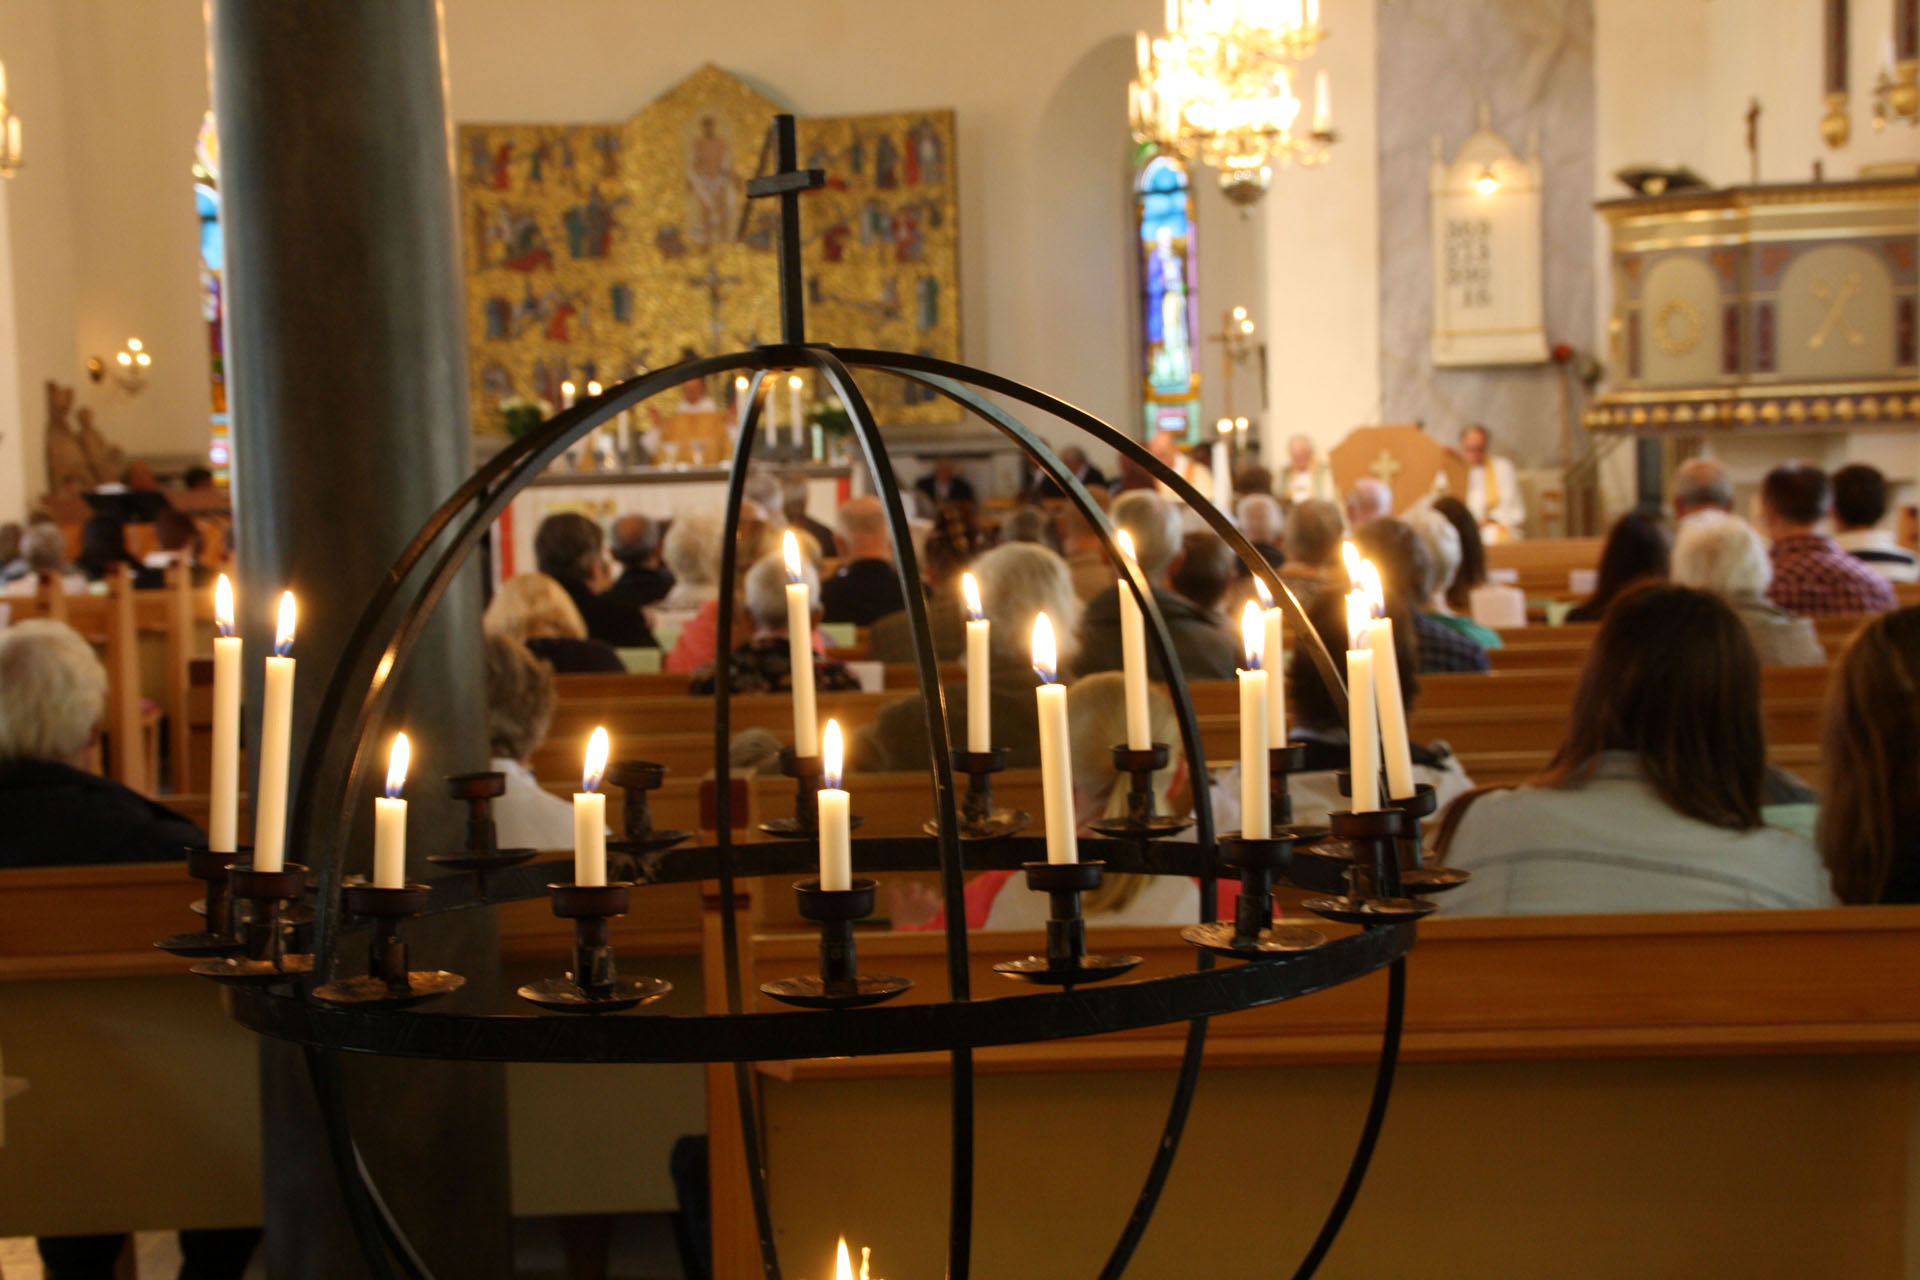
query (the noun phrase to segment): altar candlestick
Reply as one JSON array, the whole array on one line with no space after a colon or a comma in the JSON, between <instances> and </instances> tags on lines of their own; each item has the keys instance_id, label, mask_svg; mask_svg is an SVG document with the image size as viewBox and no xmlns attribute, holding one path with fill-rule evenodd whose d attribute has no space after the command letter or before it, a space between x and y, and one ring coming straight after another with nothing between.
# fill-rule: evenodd
<instances>
[{"instance_id":1,"label":"altar candlestick","mask_svg":"<svg viewBox=\"0 0 1920 1280\"><path fill-rule=\"evenodd\" d=\"M1036 690L1043 789L1043 803L1047 858L1050 863L1077 863L1077 836L1065 686L1057 683L1057 650L1053 628L1047 614L1041 611L1035 619L1032 641L1032 663L1040 682Z\"/></svg>"},{"instance_id":2,"label":"altar candlestick","mask_svg":"<svg viewBox=\"0 0 1920 1280\"><path fill-rule=\"evenodd\" d=\"M574 406L577 396L576 384L570 380L564 380L561 385L562 409L569 409Z\"/></svg>"},{"instance_id":3,"label":"altar candlestick","mask_svg":"<svg viewBox=\"0 0 1920 1280\"><path fill-rule=\"evenodd\" d=\"M1124 568L1118 586L1118 598L1123 661L1123 683L1128 745L1130 750L1145 751L1152 745L1148 706L1148 671L1145 653L1143 616ZM1129 532L1122 530L1116 535L1119 548L1129 565L1136 563L1135 547Z\"/></svg>"},{"instance_id":4,"label":"altar candlestick","mask_svg":"<svg viewBox=\"0 0 1920 1280\"><path fill-rule=\"evenodd\" d=\"M1283 660L1282 614L1265 582L1257 576L1253 579L1262 607L1263 629L1263 665L1269 670L1268 699L1268 740L1270 748L1286 747L1288 739L1285 710L1285 671Z\"/></svg>"},{"instance_id":5,"label":"altar candlestick","mask_svg":"<svg viewBox=\"0 0 1920 1280\"><path fill-rule=\"evenodd\" d=\"M209 850L229 853L237 851L239 756L240 687L242 676L242 639L235 634L235 612L232 586L226 574L218 576L215 591L215 614L218 633L213 642L214 664L212 739L212 764L210 780Z\"/></svg>"},{"instance_id":6,"label":"altar candlestick","mask_svg":"<svg viewBox=\"0 0 1920 1280\"><path fill-rule=\"evenodd\" d=\"M737 375L734 381L735 403L737 411L736 426L744 426L749 410L748 392L750 388L750 380L744 375Z\"/></svg>"},{"instance_id":7,"label":"altar candlestick","mask_svg":"<svg viewBox=\"0 0 1920 1280\"><path fill-rule=\"evenodd\" d=\"M850 812L850 795L843 787L843 737L836 719L828 719L822 741L822 787L818 794L818 814L820 889L827 891L846 891L851 889Z\"/></svg>"},{"instance_id":8,"label":"altar candlestick","mask_svg":"<svg viewBox=\"0 0 1920 1280\"><path fill-rule=\"evenodd\" d=\"M573 796L574 818L575 884L588 887L606 886L607 881L606 848L606 796L598 791L610 753L609 735L605 727L596 727L591 736L585 755L581 791Z\"/></svg>"},{"instance_id":9,"label":"altar candlestick","mask_svg":"<svg viewBox=\"0 0 1920 1280\"><path fill-rule=\"evenodd\" d=\"M1259 605L1250 599L1243 610L1242 627L1246 666L1237 672L1239 691L1242 836L1251 839L1266 839L1271 833L1270 799L1268 769L1269 729L1268 692L1270 673L1263 668L1263 647L1265 639L1265 619Z\"/></svg>"},{"instance_id":10,"label":"altar candlestick","mask_svg":"<svg viewBox=\"0 0 1920 1280\"><path fill-rule=\"evenodd\" d=\"M392 745L384 795L375 799L375 841L372 884L377 888L399 889L406 884L405 871L407 803L402 797L410 758L410 748L406 733L397 733Z\"/></svg>"},{"instance_id":11,"label":"altar candlestick","mask_svg":"<svg viewBox=\"0 0 1920 1280\"><path fill-rule=\"evenodd\" d=\"M1396 644L1391 620L1385 616L1384 592L1378 571L1369 560L1361 562L1361 587L1367 593L1374 616L1369 624L1367 646L1374 655L1374 676L1389 795L1392 799L1407 799L1415 794L1416 788L1412 770L1409 734L1402 690L1398 673Z\"/></svg>"},{"instance_id":12,"label":"altar candlestick","mask_svg":"<svg viewBox=\"0 0 1920 1280\"><path fill-rule=\"evenodd\" d=\"M801 401L801 395L803 380L799 373L790 374L787 382L789 393L790 427L793 445L797 448L804 448L806 444L806 433Z\"/></svg>"},{"instance_id":13,"label":"altar candlestick","mask_svg":"<svg viewBox=\"0 0 1920 1280\"><path fill-rule=\"evenodd\" d=\"M274 656L266 658L259 768L255 797L254 870L276 873L284 868L292 706L296 661L287 655L293 641L297 610L294 598L289 590L282 595L278 613Z\"/></svg>"},{"instance_id":14,"label":"altar candlestick","mask_svg":"<svg viewBox=\"0 0 1920 1280\"><path fill-rule=\"evenodd\" d=\"M1235 425L1231 419L1222 418L1218 424L1218 433L1211 450L1214 505L1225 512L1231 512L1233 493L1229 442Z\"/></svg>"},{"instance_id":15,"label":"altar candlestick","mask_svg":"<svg viewBox=\"0 0 1920 1280\"><path fill-rule=\"evenodd\" d=\"M795 728L795 755L803 757L816 755L819 738L817 722L812 645L812 610L809 587L804 578L801 554L793 530L787 530L783 537L783 553L789 581L786 591L790 661L790 676Z\"/></svg>"},{"instance_id":16,"label":"altar candlestick","mask_svg":"<svg viewBox=\"0 0 1920 1280\"><path fill-rule=\"evenodd\" d=\"M968 751L983 754L991 750L990 707L990 671L989 660L990 622L984 617L977 583L973 573L965 573L961 581L968 617L966 628L967 732Z\"/></svg>"},{"instance_id":17,"label":"altar candlestick","mask_svg":"<svg viewBox=\"0 0 1920 1280\"><path fill-rule=\"evenodd\" d=\"M1364 591L1356 590L1348 594L1347 607L1350 646L1347 655L1347 689L1349 708L1351 803L1353 812L1371 812L1379 809L1378 778L1380 752L1375 699L1374 664L1377 656L1366 647L1371 617L1371 602Z\"/></svg>"}]
</instances>

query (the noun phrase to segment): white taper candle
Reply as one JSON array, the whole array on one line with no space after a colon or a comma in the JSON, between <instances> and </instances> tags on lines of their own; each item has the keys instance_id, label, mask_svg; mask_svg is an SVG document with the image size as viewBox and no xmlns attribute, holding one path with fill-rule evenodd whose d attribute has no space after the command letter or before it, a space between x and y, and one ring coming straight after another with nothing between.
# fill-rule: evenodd
<instances>
[{"instance_id":1,"label":"white taper candle","mask_svg":"<svg viewBox=\"0 0 1920 1280\"><path fill-rule=\"evenodd\" d=\"M1237 672L1239 692L1242 835L1250 839L1265 839L1272 833L1268 768L1269 731L1268 726L1268 687L1271 674L1262 668L1265 621L1257 602L1248 601L1243 612L1242 627L1246 666Z\"/></svg>"},{"instance_id":2,"label":"white taper candle","mask_svg":"<svg viewBox=\"0 0 1920 1280\"><path fill-rule=\"evenodd\" d=\"M240 715L243 641L234 633L235 610L231 583L224 573L217 580L215 595L215 618L220 633L214 640L212 748L208 833L210 850L218 852L237 851Z\"/></svg>"},{"instance_id":3,"label":"white taper candle","mask_svg":"<svg viewBox=\"0 0 1920 1280\"><path fill-rule=\"evenodd\" d=\"M1050 863L1077 863L1077 834L1065 687L1057 682L1057 650L1052 625L1044 611L1036 616L1033 633L1033 665L1041 683L1036 688L1047 858Z\"/></svg>"},{"instance_id":4,"label":"white taper candle","mask_svg":"<svg viewBox=\"0 0 1920 1280\"><path fill-rule=\"evenodd\" d=\"M575 871L575 883L580 886L597 887L606 885L606 796L598 791L610 752L609 734L604 727L596 727L590 737L585 756L581 791L573 796Z\"/></svg>"},{"instance_id":5,"label":"white taper candle","mask_svg":"<svg viewBox=\"0 0 1920 1280\"><path fill-rule=\"evenodd\" d=\"M977 583L972 573L965 573L962 579L962 589L968 615L966 626L967 751L984 754L992 749L990 717L990 622L984 617Z\"/></svg>"},{"instance_id":6,"label":"white taper candle","mask_svg":"<svg viewBox=\"0 0 1920 1280\"><path fill-rule=\"evenodd\" d=\"M391 748L385 795L375 799L375 839L372 883L375 887L394 889L405 887L407 801L401 798L409 765L410 750L406 733L398 733Z\"/></svg>"},{"instance_id":7,"label":"white taper candle","mask_svg":"<svg viewBox=\"0 0 1920 1280\"><path fill-rule=\"evenodd\" d=\"M844 748L841 730L836 720L828 719L822 741L822 788L818 793L819 877L820 889L827 891L845 891L851 889L850 794L841 786Z\"/></svg>"},{"instance_id":8,"label":"white taper candle","mask_svg":"<svg viewBox=\"0 0 1920 1280\"><path fill-rule=\"evenodd\" d=\"M796 756L809 757L817 754L819 738L814 679L812 639L812 611L809 587L804 578L804 567L796 537L791 529L783 535L783 554L789 578L786 594L790 659L790 680L794 715Z\"/></svg>"},{"instance_id":9,"label":"white taper candle","mask_svg":"<svg viewBox=\"0 0 1920 1280\"><path fill-rule=\"evenodd\" d=\"M1143 616L1123 565L1117 589L1121 629L1123 684L1128 748L1137 751L1149 750L1152 744L1148 707L1148 670L1145 651ZM1129 533L1122 529L1117 536L1118 545L1128 564L1136 562L1135 545Z\"/></svg>"},{"instance_id":10,"label":"white taper candle","mask_svg":"<svg viewBox=\"0 0 1920 1280\"><path fill-rule=\"evenodd\" d=\"M276 654L266 659L259 766L255 794L254 870L278 873L284 867L291 727L296 661L286 654L292 643L296 618L295 599L290 591L282 595L276 632Z\"/></svg>"},{"instance_id":11,"label":"white taper candle","mask_svg":"<svg viewBox=\"0 0 1920 1280\"><path fill-rule=\"evenodd\" d=\"M1374 812L1380 808L1378 792L1379 745L1374 668L1375 655L1365 647L1370 616L1370 604L1363 591L1354 591L1348 598L1350 648L1347 653L1347 688L1349 708L1351 807L1354 812Z\"/></svg>"}]
</instances>

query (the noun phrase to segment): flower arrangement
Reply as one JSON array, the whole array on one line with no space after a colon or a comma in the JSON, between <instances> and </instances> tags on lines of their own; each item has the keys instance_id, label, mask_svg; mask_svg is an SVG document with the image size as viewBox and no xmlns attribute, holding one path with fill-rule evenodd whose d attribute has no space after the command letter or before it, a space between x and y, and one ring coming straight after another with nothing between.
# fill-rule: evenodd
<instances>
[{"instance_id":1,"label":"flower arrangement","mask_svg":"<svg viewBox=\"0 0 1920 1280\"><path fill-rule=\"evenodd\" d=\"M555 413L553 405L544 399L513 396L504 398L498 404L502 426L508 436L517 439L526 434Z\"/></svg>"}]
</instances>

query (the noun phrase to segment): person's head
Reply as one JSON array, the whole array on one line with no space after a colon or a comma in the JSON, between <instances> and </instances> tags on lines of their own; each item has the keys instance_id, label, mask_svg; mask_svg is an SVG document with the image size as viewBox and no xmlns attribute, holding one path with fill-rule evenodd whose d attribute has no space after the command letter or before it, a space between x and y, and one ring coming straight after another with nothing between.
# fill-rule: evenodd
<instances>
[{"instance_id":1,"label":"person's head","mask_svg":"<svg viewBox=\"0 0 1920 1280\"><path fill-rule=\"evenodd\" d=\"M106 704L107 675L91 646L66 623L46 619L25 620L0 633L0 759L31 759L74 765L90 745Z\"/></svg>"},{"instance_id":2,"label":"person's head","mask_svg":"<svg viewBox=\"0 0 1920 1280\"><path fill-rule=\"evenodd\" d=\"M133 561L125 541L124 523L116 516L97 515L88 519L82 529L82 543L77 562L91 578L102 578L113 565Z\"/></svg>"},{"instance_id":3,"label":"person's head","mask_svg":"<svg viewBox=\"0 0 1920 1280\"><path fill-rule=\"evenodd\" d=\"M788 626L786 589L791 580L782 553L764 555L752 563L745 576L743 592L743 608L759 634L785 634ZM819 578L814 566L802 557L801 578L809 587L809 600L818 600Z\"/></svg>"},{"instance_id":4,"label":"person's head","mask_svg":"<svg viewBox=\"0 0 1920 1280\"><path fill-rule=\"evenodd\" d=\"M522 643L536 639L585 639L587 628L577 606L558 582L543 573L521 573L505 581L495 593L483 613L483 632L489 636L502 636Z\"/></svg>"},{"instance_id":5,"label":"person's head","mask_svg":"<svg viewBox=\"0 0 1920 1280\"><path fill-rule=\"evenodd\" d=\"M616 560L629 567L644 567L653 563L660 548L662 528L660 523L643 514L630 514L616 518L611 527L610 552Z\"/></svg>"},{"instance_id":6,"label":"person's head","mask_svg":"<svg viewBox=\"0 0 1920 1280\"><path fill-rule=\"evenodd\" d=\"M1180 521L1177 511L1152 490L1126 491L1114 501L1110 515L1116 528L1127 532L1133 542L1136 561L1150 583L1161 583L1180 546Z\"/></svg>"},{"instance_id":7,"label":"person's head","mask_svg":"<svg viewBox=\"0 0 1920 1280\"><path fill-rule=\"evenodd\" d=\"M534 546L536 563L540 572L563 584L584 585L593 580L601 562L604 536L597 522L577 512L559 512L544 518L536 531Z\"/></svg>"},{"instance_id":8,"label":"person's head","mask_svg":"<svg viewBox=\"0 0 1920 1280\"><path fill-rule=\"evenodd\" d=\"M1460 543L1460 560L1458 569L1446 587L1446 596L1449 606L1456 611L1468 609L1470 592L1487 581L1487 566L1485 550L1476 519L1461 499L1448 495L1433 500L1432 508L1452 524Z\"/></svg>"},{"instance_id":9,"label":"person's head","mask_svg":"<svg viewBox=\"0 0 1920 1280\"><path fill-rule=\"evenodd\" d=\"M1383 588L1389 602L1398 602L1414 609L1431 593L1425 588L1433 573L1432 564L1423 541L1409 524L1397 518L1388 517L1373 521L1355 531L1353 540L1360 553L1371 562L1381 575Z\"/></svg>"},{"instance_id":10,"label":"person's head","mask_svg":"<svg viewBox=\"0 0 1920 1280\"><path fill-rule=\"evenodd\" d=\"M836 532L841 541L842 558L849 561L868 559L891 560L891 547L884 506L878 498L869 496L851 499L840 507L836 517Z\"/></svg>"},{"instance_id":11,"label":"person's head","mask_svg":"<svg viewBox=\"0 0 1920 1280\"><path fill-rule=\"evenodd\" d=\"M1827 511L1829 496L1828 480L1822 470L1798 461L1781 464L1769 472L1763 481L1760 496L1760 516L1766 533L1774 540L1809 533Z\"/></svg>"},{"instance_id":12,"label":"person's head","mask_svg":"<svg viewBox=\"0 0 1920 1280\"><path fill-rule=\"evenodd\" d=\"M1179 553L1169 571L1169 584L1172 590L1203 610L1216 610L1236 576L1240 561L1223 539L1210 530L1195 530L1184 535Z\"/></svg>"},{"instance_id":13,"label":"person's head","mask_svg":"<svg viewBox=\"0 0 1920 1280\"><path fill-rule=\"evenodd\" d=\"M941 484L949 484L954 479L956 472L955 464L950 457L940 456L933 461L932 473L937 482Z\"/></svg>"},{"instance_id":14,"label":"person's head","mask_svg":"<svg viewBox=\"0 0 1920 1280\"><path fill-rule=\"evenodd\" d=\"M1885 477L1878 469L1866 464L1854 463L1841 468L1832 476L1832 513L1837 530L1843 532L1873 529L1885 515L1888 504L1888 487Z\"/></svg>"},{"instance_id":15,"label":"person's head","mask_svg":"<svg viewBox=\"0 0 1920 1280\"><path fill-rule=\"evenodd\" d=\"M1059 454L1060 461L1070 472L1076 476L1080 475L1088 465L1088 459L1083 449L1076 445L1069 445L1061 450Z\"/></svg>"},{"instance_id":16,"label":"person's head","mask_svg":"<svg viewBox=\"0 0 1920 1280\"><path fill-rule=\"evenodd\" d=\"M556 685L552 667L537 658L519 641L497 634L488 636L485 642L486 682L490 752L493 756L525 763L547 737L556 700Z\"/></svg>"},{"instance_id":17,"label":"person's head","mask_svg":"<svg viewBox=\"0 0 1920 1280\"><path fill-rule=\"evenodd\" d=\"M1486 461L1490 437L1485 427L1479 424L1470 424L1461 431L1459 439L1461 455L1470 466L1484 465Z\"/></svg>"},{"instance_id":18,"label":"person's head","mask_svg":"<svg viewBox=\"0 0 1920 1280\"><path fill-rule=\"evenodd\" d=\"M1428 571L1419 590L1419 598L1423 603L1436 605L1444 601L1445 592L1458 573L1462 554L1459 534L1450 521L1429 505L1422 504L1409 511L1402 519L1419 538L1425 550Z\"/></svg>"},{"instance_id":19,"label":"person's head","mask_svg":"<svg viewBox=\"0 0 1920 1280\"><path fill-rule=\"evenodd\" d=\"M1683 462L1673 475L1671 501L1675 519L1681 520L1697 511L1706 510L1732 511L1734 502L1733 486L1724 466L1714 458L1696 457Z\"/></svg>"},{"instance_id":20,"label":"person's head","mask_svg":"<svg viewBox=\"0 0 1920 1280\"><path fill-rule=\"evenodd\" d=\"M1248 464L1240 467L1233 475L1233 489L1236 495L1271 495L1273 488L1273 479L1271 471L1267 467L1257 464Z\"/></svg>"},{"instance_id":21,"label":"person's head","mask_svg":"<svg viewBox=\"0 0 1920 1280\"><path fill-rule=\"evenodd\" d=\"M1309 436L1297 433L1290 437L1287 447L1289 465L1295 470L1306 470L1311 466L1314 458L1314 444Z\"/></svg>"},{"instance_id":22,"label":"person's head","mask_svg":"<svg viewBox=\"0 0 1920 1280\"><path fill-rule=\"evenodd\" d=\"M771 471L763 467L750 467L748 477L743 486L743 498L759 509L762 518L768 518L781 509L785 501L785 490L782 480Z\"/></svg>"},{"instance_id":23,"label":"person's head","mask_svg":"<svg viewBox=\"0 0 1920 1280\"><path fill-rule=\"evenodd\" d=\"M789 521L796 521L806 515L809 497L809 483L804 475L790 474L783 477L780 482L781 511Z\"/></svg>"},{"instance_id":24,"label":"person's head","mask_svg":"<svg viewBox=\"0 0 1920 1280\"><path fill-rule=\"evenodd\" d=\"M1345 712L1336 703L1307 644L1296 642L1291 647L1286 670L1288 716L1292 724L1324 733L1344 734L1349 726ZM1338 667L1340 655L1350 648L1345 597L1335 592L1320 592L1306 605L1306 615ZM1396 622L1396 661L1406 707L1411 710L1418 698L1417 645L1401 638L1403 611L1390 603L1389 614Z\"/></svg>"},{"instance_id":25,"label":"person's head","mask_svg":"<svg viewBox=\"0 0 1920 1280\"><path fill-rule=\"evenodd\" d=\"M200 543L199 531L191 517L169 506L160 510L154 519L154 536L156 545L161 551L182 552L190 558L198 554Z\"/></svg>"},{"instance_id":26,"label":"person's head","mask_svg":"<svg viewBox=\"0 0 1920 1280\"><path fill-rule=\"evenodd\" d=\"M1295 505L1288 515L1285 526L1285 548L1289 564L1323 567L1333 564L1339 559L1339 546L1345 527L1340 508L1330 501L1322 499L1309 499Z\"/></svg>"},{"instance_id":27,"label":"person's head","mask_svg":"<svg viewBox=\"0 0 1920 1280\"><path fill-rule=\"evenodd\" d=\"M919 558L920 569L926 581L937 586L952 578L966 567L982 547L984 538L972 503L946 503L936 513L933 527L926 536Z\"/></svg>"},{"instance_id":28,"label":"person's head","mask_svg":"<svg viewBox=\"0 0 1920 1280\"><path fill-rule=\"evenodd\" d=\"M1622 515L1612 527L1604 544L1589 605L1602 608L1630 584L1641 579L1666 577L1669 569L1669 546L1664 528L1652 517L1637 511Z\"/></svg>"},{"instance_id":29,"label":"person's head","mask_svg":"<svg viewBox=\"0 0 1920 1280\"><path fill-rule=\"evenodd\" d=\"M1179 433L1171 430L1164 430L1157 433L1150 442L1149 448L1154 457L1169 467L1176 467L1180 457L1181 447Z\"/></svg>"},{"instance_id":30,"label":"person's head","mask_svg":"<svg viewBox=\"0 0 1920 1280\"><path fill-rule=\"evenodd\" d=\"M674 575L677 590L713 590L718 584L724 523L718 512L700 511L676 516L665 535L662 551L665 566Z\"/></svg>"},{"instance_id":31,"label":"person's head","mask_svg":"<svg viewBox=\"0 0 1920 1280\"><path fill-rule=\"evenodd\" d=\"M1711 592L1733 601L1762 597L1772 580L1772 563L1763 540L1746 522L1734 516L1716 511L1702 511L1680 524L1671 556L1670 577L1675 583Z\"/></svg>"},{"instance_id":32,"label":"person's head","mask_svg":"<svg viewBox=\"0 0 1920 1280\"><path fill-rule=\"evenodd\" d=\"M1000 539L1004 542L1025 542L1036 543L1058 550L1058 530L1050 513L1042 507L1029 505L1019 508L1008 514L1001 526Z\"/></svg>"},{"instance_id":33,"label":"person's head","mask_svg":"<svg viewBox=\"0 0 1920 1280\"><path fill-rule=\"evenodd\" d=\"M20 557L24 529L18 522L9 521L0 524L0 564L9 563Z\"/></svg>"},{"instance_id":34,"label":"person's head","mask_svg":"<svg viewBox=\"0 0 1920 1280\"><path fill-rule=\"evenodd\" d=\"M127 489L141 492L158 490L157 477L153 467L146 462L133 462L125 468L122 479Z\"/></svg>"},{"instance_id":35,"label":"person's head","mask_svg":"<svg viewBox=\"0 0 1920 1280\"><path fill-rule=\"evenodd\" d=\"M1256 492L1241 497L1236 506L1236 515L1241 532L1251 543L1269 546L1277 546L1283 535L1284 518L1279 503L1270 493Z\"/></svg>"},{"instance_id":36,"label":"person's head","mask_svg":"<svg viewBox=\"0 0 1920 1280\"><path fill-rule=\"evenodd\" d=\"M213 488L213 474L207 467L196 465L186 469L183 474L183 485L188 490L196 490Z\"/></svg>"},{"instance_id":37,"label":"person's head","mask_svg":"<svg viewBox=\"0 0 1920 1280\"><path fill-rule=\"evenodd\" d=\"M1024 656L1029 654L1034 620L1039 613L1047 612L1054 631L1062 667L1068 666L1080 615L1080 605L1067 564L1059 555L1035 543L1011 543L998 546L978 557L971 567L981 594L982 612L992 625L990 634L995 647Z\"/></svg>"},{"instance_id":38,"label":"person's head","mask_svg":"<svg viewBox=\"0 0 1920 1280\"><path fill-rule=\"evenodd\" d=\"M1885 899L1903 847L1911 848L1914 831L1920 830L1920 607L1908 607L1877 618L1856 635L1848 647L1830 684L1822 756L1827 775L1817 828L1818 843L1837 897L1846 904L1871 903Z\"/></svg>"},{"instance_id":39,"label":"person's head","mask_svg":"<svg viewBox=\"0 0 1920 1280\"><path fill-rule=\"evenodd\" d=\"M29 526L23 535L21 553L30 571L39 574L58 574L67 563L65 536L60 526L51 522L35 522Z\"/></svg>"},{"instance_id":40,"label":"person's head","mask_svg":"<svg viewBox=\"0 0 1920 1280\"><path fill-rule=\"evenodd\" d=\"M1390 487L1378 477L1362 477L1350 490L1346 499L1346 521L1349 528L1356 530L1370 521L1391 515L1393 500Z\"/></svg>"},{"instance_id":41,"label":"person's head","mask_svg":"<svg viewBox=\"0 0 1920 1280\"><path fill-rule=\"evenodd\" d=\"M1767 755L1760 705L1760 668L1752 643L1733 609L1716 595L1671 583L1649 582L1627 589L1611 603L1602 621L1574 695L1567 736L1535 785L1574 788L1586 782L1604 751L1624 751L1636 755L1642 777L1668 807L1690 818L1732 830L1758 828Z\"/></svg>"}]
</instances>

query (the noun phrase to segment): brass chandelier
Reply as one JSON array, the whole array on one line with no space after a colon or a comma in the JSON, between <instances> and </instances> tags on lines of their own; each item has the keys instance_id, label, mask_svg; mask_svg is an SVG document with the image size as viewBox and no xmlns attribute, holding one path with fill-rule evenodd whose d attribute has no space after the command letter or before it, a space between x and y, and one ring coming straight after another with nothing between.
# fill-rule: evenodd
<instances>
[{"instance_id":1,"label":"brass chandelier","mask_svg":"<svg viewBox=\"0 0 1920 1280\"><path fill-rule=\"evenodd\" d=\"M1319 23L1319 0L1167 0L1165 37L1137 34L1138 75L1130 88L1130 113L1134 137L1216 169L1223 192L1238 205L1252 205L1267 191L1275 167L1324 164L1334 141L1327 71L1315 73L1311 110L1293 91L1297 64L1313 56L1325 34Z\"/></svg>"}]
</instances>

